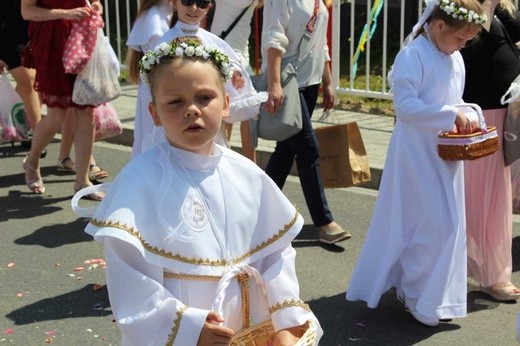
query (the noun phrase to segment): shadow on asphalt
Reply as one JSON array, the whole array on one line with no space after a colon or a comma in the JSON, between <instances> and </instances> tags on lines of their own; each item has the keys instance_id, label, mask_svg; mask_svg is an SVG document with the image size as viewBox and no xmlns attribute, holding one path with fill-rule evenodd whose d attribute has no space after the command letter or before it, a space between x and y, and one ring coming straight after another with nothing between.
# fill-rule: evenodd
<instances>
[{"instance_id":1,"label":"shadow on asphalt","mask_svg":"<svg viewBox=\"0 0 520 346\"><path fill-rule=\"evenodd\" d=\"M82 317L97 317L106 316L112 314L109 302L106 286L104 286L100 289L94 291L94 284L88 284L81 289L51 298L47 298L13 311L5 316L18 325L32 324L36 322L57 320Z\"/></svg>"},{"instance_id":2,"label":"shadow on asphalt","mask_svg":"<svg viewBox=\"0 0 520 346\"><path fill-rule=\"evenodd\" d=\"M513 264L512 271L515 272L520 271L520 238L518 235L517 237L513 237L512 242L512 266ZM520 284L520 283L516 283L519 284Z\"/></svg>"},{"instance_id":3,"label":"shadow on asphalt","mask_svg":"<svg viewBox=\"0 0 520 346\"><path fill-rule=\"evenodd\" d=\"M46 248L55 248L66 245L77 243L93 241L93 238L83 231L88 223L87 219L80 218L73 222L64 224L55 224L43 227L34 231L32 234L16 239L14 244L21 245L39 245Z\"/></svg>"},{"instance_id":4,"label":"shadow on asphalt","mask_svg":"<svg viewBox=\"0 0 520 346\"><path fill-rule=\"evenodd\" d=\"M434 334L452 331L460 328L455 319L449 323L442 323L437 327L428 327L421 324L405 311L403 304L398 301L394 290L390 290L382 296L379 306L375 309L368 308L365 302L351 302L346 300L344 293L330 297L326 297L314 300L308 302L324 329L324 335L320 341L321 345L345 345L350 344L373 345L413 345L429 338Z\"/></svg>"}]
</instances>

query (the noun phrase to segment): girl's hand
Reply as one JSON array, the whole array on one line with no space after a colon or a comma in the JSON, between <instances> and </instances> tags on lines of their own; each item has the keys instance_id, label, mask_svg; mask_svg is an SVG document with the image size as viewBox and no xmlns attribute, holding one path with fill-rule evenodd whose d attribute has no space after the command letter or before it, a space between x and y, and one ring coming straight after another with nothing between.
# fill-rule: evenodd
<instances>
[{"instance_id":1,"label":"girl's hand","mask_svg":"<svg viewBox=\"0 0 520 346\"><path fill-rule=\"evenodd\" d=\"M305 330L304 325L300 326L284 329L280 330L276 333L274 341L273 346L286 346L295 345L299 339L304 334Z\"/></svg>"},{"instance_id":2,"label":"girl's hand","mask_svg":"<svg viewBox=\"0 0 520 346\"><path fill-rule=\"evenodd\" d=\"M243 76L240 71L236 70L233 72L232 79L231 77L232 84L235 89L239 89L243 87L245 84L245 80Z\"/></svg>"},{"instance_id":3,"label":"girl's hand","mask_svg":"<svg viewBox=\"0 0 520 346\"><path fill-rule=\"evenodd\" d=\"M274 83L273 85L268 88L268 100L265 102L264 106L266 110L270 113L274 115L282 105L284 99L284 95L283 90L280 83Z\"/></svg>"},{"instance_id":4,"label":"girl's hand","mask_svg":"<svg viewBox=\"0 0 520 346\"><path fill-rule=\"evenodd\" d=\"M463 112L459 111L458 111L456 116L455 123L457 129L457 133L462 134L468 134L472 133L471 124L471 123Z\"/></svg>"},{"instance_id":5,"label":"girl's hand","mask_svg":"<svg viewBox=\"0 0 520 346\"><path fill-rule=\"evenodd\" d=\"M207 317L198 339L197 346L216 345L230 345L232 336L234 335L234 330L224 327L218 325L224 321L224 318L214 311L210 311Z\"/></svg>"},{"instance_id":6,"label":"girl's hand","mask_svg":"<svg viewBox=\"0 0 520 346\"><path fill-rule=\"evenodd\" d=\"M331 84L326 86L324 83L323 88L323 104L322 106L325 112L327 110L333 109L335 101L335 96L334 91Z\"/></svg>"},{"instance_id":7,"label":"girl's hand","mask_svg":"<svg viewBox=\"0 0 520 346\"><path fill-rule=\"evenodd\" d=\"M92 9L100 15L103 13L103 7L101 3L101 1L97 0L91 0L91 3Z\"/></svg>"}]
</instances>

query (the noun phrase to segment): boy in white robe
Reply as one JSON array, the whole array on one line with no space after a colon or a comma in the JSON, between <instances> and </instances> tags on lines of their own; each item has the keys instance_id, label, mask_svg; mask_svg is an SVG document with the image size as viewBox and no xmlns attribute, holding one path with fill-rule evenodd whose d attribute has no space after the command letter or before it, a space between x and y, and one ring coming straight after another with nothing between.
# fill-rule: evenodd
<instances>
[{"instance_id":1,"label":"boy in white robe","mask_svg":"<svg viewBox=\"0 0 520 346\"><path fill-rule=\"evenodd\" d=\"M361 252L345 297L350 301L364 300L371 309L377 306L382 295L392 287L396 288L398 296L415 319L428 326L437 326L440 320L466 316L466 252L463 166L461 161L443 161L437 153L438 134L445 131L472 132L477 123L469 119L456 105L462 103L465 68L459 50L478 33L485 18L477 0L430 1L422 17L396 58L391 75L396 122L389 146L378 198L364 246Z\"/></svg>"},{"instance_id":2,"label":"boy in white robe","mask_svg":"<svg viewBox=\"0 0 520 346\"><path fill-rule=\"evenodd\" d=\"M109 187L105 198L96 211L85 231L105 246L107 284L112 310L122 333L122 345L203 345L211 343L229 344L237 331L271 319L275 332L274 345L295 344L297 339L311 334L316 346L323 332L309 306L299 299L299 287L295 272L295 251L290 244L302 227L302 217L267 175L251 161L227 148L215 144L214 139L220 129L222 118L229 113L229 98L224 91L224 83L229 74L229 59L222 52L202 46L199 40L176 40L169 44L164 44L144 56L140 69L150 85L152 97L150 109L155 125L164 127L164 134L157 144L127 164ZM77 201L86 190L75 196L73 203Z\"/></svg>"}]
</instances>

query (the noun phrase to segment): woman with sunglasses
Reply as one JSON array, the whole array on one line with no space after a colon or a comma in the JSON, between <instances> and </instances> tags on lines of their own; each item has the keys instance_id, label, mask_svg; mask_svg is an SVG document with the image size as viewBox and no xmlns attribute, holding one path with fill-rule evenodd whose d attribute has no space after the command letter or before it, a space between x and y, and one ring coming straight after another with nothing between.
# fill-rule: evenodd
<instances>
[{"instance_id":1,"label":"woman with sunglasses","mask_svg":"<svg viewBox=\"0 0 520 346\"><path fill-rule=\"evenodd\" d=\"M229 56L232 66L233 75L225 85L225 91L230 95L230 115L225 121L229 123L244 121L252 118L258 114L261 103L267 101L267 93L263 92L257 92L254 88L248 73L241 61L230 45L219 37L206 30L201 27L201 23L213 5L213 2L208 0L172 0L173 10L171 22L171 29L165 33L157 43L158 44L165 42L168 43L179 37L198 37L205 46L219 49ZM152 135L142 144L145 149L150 146L156 136ZM225 142L225 137L223 134L220 141ZM154 128L154 133L161 130L158 128Z\"/></svg>"}]
</instances>

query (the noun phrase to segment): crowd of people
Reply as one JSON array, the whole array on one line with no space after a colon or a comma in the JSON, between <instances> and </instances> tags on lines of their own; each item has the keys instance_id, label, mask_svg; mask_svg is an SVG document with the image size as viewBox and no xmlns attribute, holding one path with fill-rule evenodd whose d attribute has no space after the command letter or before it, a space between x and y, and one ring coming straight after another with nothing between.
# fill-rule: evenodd
<instances>
[{"instance_id":1,"label":"crowd of people","mask_svg":"<svg viewBox=\"0 0 520 346\"><path fill-rule=\"evenodd\" d=\"M281 191L294 162L311 218L321 242L332 245L350 238L352 234L333 220L319 171L319 144L310 121L321 90L324 110L332 109L336 101L332 83L327 38L329 0L234 1L218 0L141 0L127 43L128 80L138 85L132 158L109 186L93 184L109 174L96 165L93 155L95 105L78 105L71 99L76 74L66 73L60 62L73 21L102 13L103 6L95 0L21 0L11 22L26 28L6 55L0 53L0 68L10 70L26 108L32 135L30 152L22 162L27 187L37 195L46 190L40 172L40 158L59 128L63 134L57 169L77 175L72 190L79 196L101 202L91 216L86 232L104 245L107 266L106 276L112 310L122 334L122 344L150 344L176 344L191 345L228 344L253 322L269 321L273 345L295 344L308 335L317 346L323 330L309 307L300 299L294 259L297 253L290 243L302 229L303 218ZM431 326L467 315L467 277L477 280L481 291L500 302L520 299L520 290L512 282L512 203L511 171L505 166L502 151L474 161L445 161L437 154L438 131L468 135L480 130L477 114L459 106L470 102L481 106L487 124L495 126L501 138L507 105L500 105L500 98L520 72L520 53L514 43L520 40L520 20L512 0L427 0L425 10L395 58L390 75L396 118L377 200L364 245L346 291L346 300L364 300L370 308L376 308L383 294L393 287L406 310L421 324ZM275 116L283 102L295 102L301 105L303 125L301 132L277 143L264 172L255 163L255 128L260 106ZM252 84L248 44L252 14L257 7L262 11L261 73L267 75L267 90L256 90ZM280 80L283 66L298 59L299 100L286 100ZM243 156L227 148L232 123L240 123ZM21 53L30 39L35 66L22 66ZM214 9L211 28L205 29L207 13ZM47 106L47 116L40 117L41 103ZM75 162L69 157L74 142Z\"/></svg>"}]
</instances>

